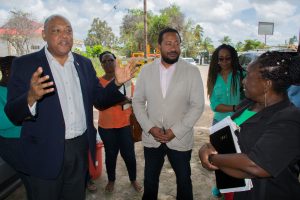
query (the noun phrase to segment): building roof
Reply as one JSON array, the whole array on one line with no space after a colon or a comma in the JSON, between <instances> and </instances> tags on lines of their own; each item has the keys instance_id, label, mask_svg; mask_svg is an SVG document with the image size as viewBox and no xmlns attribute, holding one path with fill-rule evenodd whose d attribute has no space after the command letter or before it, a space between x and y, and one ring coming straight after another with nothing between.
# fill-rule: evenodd
<instances>
[{"instance_id":1,"label":"building roof","mask_svg":"<svg viewBox=\"0 0 300 200\"><path fill-rule=\"evenodd\" d=\"M30 24L30 30L27 30L31 32L28 33L33 34L31 33L39 35L42 33L43 28L43 24L33 21L29 20ZM20 31L19 33L17 28L13 28L8 25L8 23L7 23L1 27L0 28L0 35L6 34L11 35L16 35L21 33ZM24 34L26 34L26 32L23 33ZM24 30L22 31L26 31Z\"/></svg>"}]
</instances>

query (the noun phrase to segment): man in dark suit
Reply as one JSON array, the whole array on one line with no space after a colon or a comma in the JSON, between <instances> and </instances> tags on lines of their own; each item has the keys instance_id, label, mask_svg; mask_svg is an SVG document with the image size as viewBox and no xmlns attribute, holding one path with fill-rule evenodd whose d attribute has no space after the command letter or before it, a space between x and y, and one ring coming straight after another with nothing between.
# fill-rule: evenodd
<instances>
[{"instance_id":1,"label":"man in dark suit","mask_svg":"<svg viewBox=\"0 0 300 200\"><path fill-rule=\"evenodd\" d=\"M11 80L8 85L8 100L4 111L14 124L22 124L21 139L22 154L20 158L23 163L24 169L31 187L30 193L34 200L52 200L65 199L80 200L85 199L85 177L87 172L88 158L88 149L95 158L96 130L93 125L93 107L106 107L124 100L124 96L118 91L118 86L134 77L133 61L124 68L116 67L116 79L105 88L100 86L94 69L90 60L79 55L71 52L73 41L73 34L70 22L61 15L52 15L46 19L42 35L47 44L41 51L20 57L13 62Z\"/></svg>"}]
</instances>

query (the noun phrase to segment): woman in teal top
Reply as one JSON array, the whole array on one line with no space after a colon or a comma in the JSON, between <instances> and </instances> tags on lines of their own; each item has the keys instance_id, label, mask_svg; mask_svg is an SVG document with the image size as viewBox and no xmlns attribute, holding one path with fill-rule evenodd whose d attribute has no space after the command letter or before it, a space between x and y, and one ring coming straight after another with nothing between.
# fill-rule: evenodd
<instances>
[{"instance_id":1,"label":"woman in teal top","mask_svg":"<svg viewBox=\"0 0 300 200\"><path fill-rule=\"evenodd\" d=\"M0 117L1 121L0 126L0 136L6 138L19 138L20 136L21 127L19 126L15 126L7 117L4 111L4 107L6 103L7 93L7 89L6 87L1 84L3 84L1 80L0 85Z\"/></svg>"},{"instance_id":2,"label":"woman in teal top","mask_svg":"<svg viewBox=\"0 0 300 200\"><path fill-rule=\"evenodd\" d=\"M6 103L7 93L7 85L10 73L10 70L12 62L15 57L13 56L8 56L4 57L0 57L0 69L2 76L0 83L0 154L1 158L9 164L12 168L16 170L19 176L22 180L27 190L30 190L27 177L23 172L25 168L22 161L22 152L19 138L20 138L21 126L15 126L7 117L4 111L4 107ZM32 193L27 193L27 199L33 199L30 195Z\"/></svg>"},{"instance_id":3,"label":"woman in teal top","mask_svg":"<svg viewBox=\"0 0 300 200\"><path fill-rule=\"evenodd\" d=\"M213 53L209 68L207 84L207 93L210 100L210 107L214 112L213 125L220 121L226 117L232 115L236 110L236 105L238 105L243 96L241 93L241 81L243 78L243 70L240 64L239 64L237 52L232 46L226 44L222 44ZM212 190L212 194L217 197L221 197L221 194L217 188L213 186ZM225 200L233 199L225 196Z\"/></svg>"},{"instance_id":4,"label":"woman in teal top","mask_svg":"<svg viewBox=\"0 0 300 200\"><path fill-rule=\"evenodd\" d=\"M210 100L210 104L211 108L214 112L213 124L219 121L228 116L232 115L243 96L241 92L241 81L243 78L243 69L239 63L237 53L235 49L231 45L222 44L213 53L211 62L209 68L207 84L207 93Z\"/></svg>"}]
</instances>

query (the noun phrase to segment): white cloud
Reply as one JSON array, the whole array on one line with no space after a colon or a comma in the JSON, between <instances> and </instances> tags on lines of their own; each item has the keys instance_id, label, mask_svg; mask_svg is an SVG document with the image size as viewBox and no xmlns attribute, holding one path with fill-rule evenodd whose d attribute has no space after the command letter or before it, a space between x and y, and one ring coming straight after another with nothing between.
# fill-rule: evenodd
<instances>
[{"instance_id":1,"label":"white cloud","mask_svg":"<svg viewBox=\"0 0 300 200\"><path fill-rule=\"evenodd\" d=\"M268 21L275 21L280 23L284 23L287 19L295 14L296 10L296 6L283 1L276 1L275 3L269 4L261 5L263 4L253 4L253 6L257 13L258 17L259 18Z\"/></svg>"},{"instance_id":2,"label":"white cloud","mask_svg":"<svg viewBox=\"0 0 300 200\"><path fill-rule=\"evenodd\" d=\"M227 35L231 38L233 42L242 41L249 39L257 39L264 42L264 37L257 34L257 25L258 21L271 21L275 23L275 31L273 36L269 36L268 39L272 44L282 44L286 40L294 35L298 36L300 16L299 4L299 0L203 0L148 0L147 3L148 10L151 10L154 14L158 14L160 10L172 4L178 5L186 17L193 20L196 24L200 24L204 29L204 35L209 37L213 40L215 45L219 45L218 40ZM138 8L143 9L143 0L116 0L112 1L106 0L29 0L0 0L0 26L6 21L10 10L19 9L32 13L39 21L43 22L45 18L52 14L59 14L63 15L69 19L73 26L75 37L79 39L85 39L88 31L94 18L99 18L106 21L116 35L119 35L119 28L122 22L122 18L126 14L128 9Z\"/></svg>"}]
</instances>

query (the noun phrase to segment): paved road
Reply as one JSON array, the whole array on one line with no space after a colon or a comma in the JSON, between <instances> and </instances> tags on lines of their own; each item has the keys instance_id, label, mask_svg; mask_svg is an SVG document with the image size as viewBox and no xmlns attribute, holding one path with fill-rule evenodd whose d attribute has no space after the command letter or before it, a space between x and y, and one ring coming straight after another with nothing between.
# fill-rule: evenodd
<instances>
[{"instance_id":1,"label":"paved road","mask_svg":"<svg viewBox=\"0 0 300 200\"><path fill-rule=\"evenodd\" d=\"M212 118L212 113L208 106L207 101L205 110L202 116L198 121L195 127L195 144L193 149L191 163L192 171L193 191L195 200L202 200L215 199L210 194L211 187L214 183L214 176L212 172L209 172L201 167L198 157L198 150L200 146L208 140L208 127L210 126ZM104 188L106 184L107 180L105 168L103 164L102 176L95 181L99 190L94 194L87 192L87 200L97 200L101 199L108 200L136 200L141 199L141 194L134 191L130 184L124 162L119 155L118 159L115 191L111 194L104 193ZM176 184L175 175L167 159L166 160L160 177L159 200L172 200L176 199ZM143 149L141 142L137 142L135 146L137 165L137 179L142 185L143 177L144 162ZM24 187L20 187L16 192L9 196L6 200L25 200ZM205 86L206 84L208 66L198 66ZM95 113L95 123L97 116L96 111Z\"/></svg>"}]
</instances>

